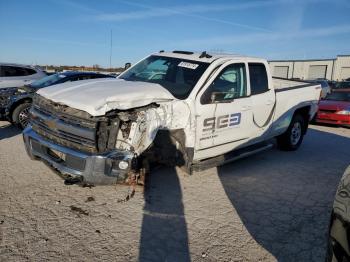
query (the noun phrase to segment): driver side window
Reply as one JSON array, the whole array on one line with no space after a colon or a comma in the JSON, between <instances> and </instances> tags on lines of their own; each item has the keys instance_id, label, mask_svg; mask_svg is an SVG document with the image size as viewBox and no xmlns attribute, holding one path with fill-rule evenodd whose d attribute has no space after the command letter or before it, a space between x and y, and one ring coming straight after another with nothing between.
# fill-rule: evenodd
<instances>
[{"instance_id":1,"label":"driver side window","mask_svg":"<svg viewBox=\"0 0 350 262\"><path fill-rule=\"evenodd\" d=\"M201 104L207 104L221 102L230 102L235 99L247 96L246 79L246 72L245 65L242 63L230 65L223 69L220 73L207 89L204 93L201 98Z\"/></svg>"}]
</instances>

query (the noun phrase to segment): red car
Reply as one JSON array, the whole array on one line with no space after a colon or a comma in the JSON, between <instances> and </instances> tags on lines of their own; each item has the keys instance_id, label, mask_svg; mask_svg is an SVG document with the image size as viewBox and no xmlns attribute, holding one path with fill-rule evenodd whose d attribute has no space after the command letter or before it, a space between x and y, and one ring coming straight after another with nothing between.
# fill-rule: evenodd
<instances>
[{"instance_id":1,"label":"red car","mask_svg":"<svg viewBox=\"0 0 350 262\"><path fill-rule=\"evenodd\" d=\"M346 126L350 127L350 89L334 89L332 93L326 96L325 99L320 101L319 105L319 109L316 118L316 122L319 123L334 124L339 125Z\"/></svg>"}]
</instances>

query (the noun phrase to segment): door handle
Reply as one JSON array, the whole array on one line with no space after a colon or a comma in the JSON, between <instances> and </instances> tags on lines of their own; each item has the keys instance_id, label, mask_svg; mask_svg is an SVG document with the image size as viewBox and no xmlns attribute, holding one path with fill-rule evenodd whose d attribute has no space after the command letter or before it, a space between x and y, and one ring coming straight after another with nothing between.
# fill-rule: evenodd
<instances>
[{"instance_id":1,"label":"door handle","mask_svg":"<svg viewBox=\"0 0 350 262\"><path fill-rule=\"evenodd\" d=\"M250 106L242 106L241 110L244 111L250 110L252 107Z\"/></svg>"},{"instance_id":2,"label":"door handle","mask_svg":"<svg viewBox=\"0 0 350 262\"><path fill-rule=\"evenodd\" d=\"M274 101L272 100L268 100L266 103L266 105L270 105L274 103Z\"/></svg>"}]
</instances>

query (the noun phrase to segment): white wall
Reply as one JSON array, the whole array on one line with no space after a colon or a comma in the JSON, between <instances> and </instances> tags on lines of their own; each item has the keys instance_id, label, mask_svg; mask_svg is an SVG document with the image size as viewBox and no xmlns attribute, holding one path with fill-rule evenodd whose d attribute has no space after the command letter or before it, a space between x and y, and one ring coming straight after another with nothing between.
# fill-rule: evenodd
<instances>
[{"instance_id":1,"label":"white wall","mask_svg":"<svg viewBox=\"0 0 350 262\"><path fill-rule=\"evenodd\" d=\"M350 55L339 56L335 59L305 60L297 60L275 61L269 61L270 67L273 76L274 74L274 66L289 66L288 74L288 78L299 78L304 80L309 78L309 74L310 66L316 65L325 66L327 67L326 72L326 79L333 80L341 81L343 79L350 78Z\"/></svg>"},{"instance_id":2,"label":"white wall","mask_svg":"<svg viewBox=\"0 0 350 262\"><path fill-rule=\"evenodd\" d=\"M350 55L348 56L338 56L337 59L335 66L334 75L334 79L338 81L340 81L347 78L350 78Z\"/></svg>"}]
</instances>

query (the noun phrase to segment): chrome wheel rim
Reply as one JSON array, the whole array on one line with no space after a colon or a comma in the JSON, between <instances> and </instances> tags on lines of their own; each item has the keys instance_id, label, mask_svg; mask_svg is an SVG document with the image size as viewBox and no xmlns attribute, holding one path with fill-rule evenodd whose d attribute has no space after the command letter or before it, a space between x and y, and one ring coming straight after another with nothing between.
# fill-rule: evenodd
<instances>
[{"instance_id":1,"label":"chrome wheel rim","mask_svg":"<svg viewBox=\"0 0 350 262\"><path fill-rule=\"evenodd\" d=\"M29 119L29 115L28 117L30 107L29 106L25 108L19 113L19 122L22 128L25 128L27 126Z\"/></svg>"},{"instance_id":2,"label":"chrome wheel rim","mask_svg":"<svg viewBox=\"0 0 350 262\"><path fill-rule=\"evenodd\" d=\"M295 122L292 128L291 133L291 143L293 146L297 145L300 140L302 132L302 130L300 122Z\"/></svg>"}]
</instances>

